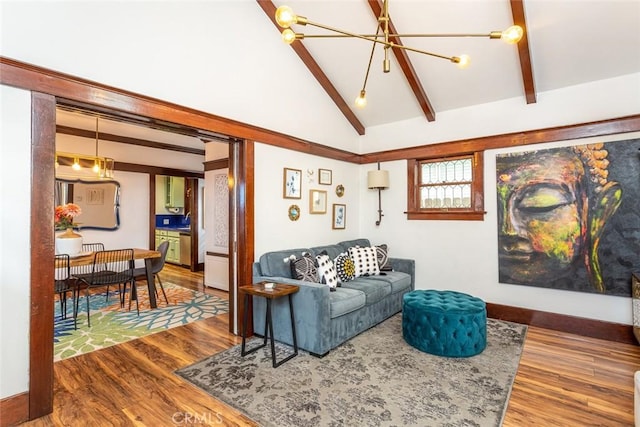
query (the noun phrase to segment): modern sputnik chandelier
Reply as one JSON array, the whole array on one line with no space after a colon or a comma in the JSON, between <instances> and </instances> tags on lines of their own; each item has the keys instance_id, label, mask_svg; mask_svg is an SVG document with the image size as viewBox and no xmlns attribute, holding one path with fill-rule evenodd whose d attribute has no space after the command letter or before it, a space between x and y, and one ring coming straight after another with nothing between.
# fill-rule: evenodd
<instances>
[{"instance_id":1,"label":"modern sputnik chandelier","mask_svg":"<svg viewBox=\"0 0 640 427\"><path fill-rule=\"evenodd\" d=\"M516 44L523 37L523 29L515 24L504 31L492 31L486 34L394 34L389 32L390 21L388 7L388 0L384 0L381 14L378 18L378 24L375 34L358 34L310 21L304 16L296 15L290 7L284 5L277 8L275 18L279 26L283 28L282 38L285 43L290 44L297 40L302 40L306 38L338 38L342 37L357 38L372 42L372 49L363 85L355 102L357 107L362 108L366 106L366 86L375 49L378 44L382 45L384 49L383 72L388 73L390 69L389 48L398 48L447 60L458 65L461 69L469 65L470 59L468 55L452 56L447 56L394 43L392 38L434 38L457 37L487 37L491 39L501 39L510 44ZM306 26L312 26L329 31L329 34L306 34L294 32L290 27L295 24Z\"/></svg>"}]
</instances>

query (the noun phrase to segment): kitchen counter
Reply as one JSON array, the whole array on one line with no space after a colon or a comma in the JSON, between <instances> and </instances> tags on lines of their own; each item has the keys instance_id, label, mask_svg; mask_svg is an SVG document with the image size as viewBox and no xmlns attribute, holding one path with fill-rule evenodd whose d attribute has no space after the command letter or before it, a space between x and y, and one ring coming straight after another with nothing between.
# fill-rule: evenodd
<instances>
[{"instance_id":1,"label":"kitchen counter","mask_svg":"<svg viewBox=\"0 0 640 427\"><path fill-rule=\"evenodd\" d=\"M154 229L162 231L170 231L179 232L182 234L186 233L190 235L190 228L188 227L157 227Z\"/></svg>"}]
</instances>

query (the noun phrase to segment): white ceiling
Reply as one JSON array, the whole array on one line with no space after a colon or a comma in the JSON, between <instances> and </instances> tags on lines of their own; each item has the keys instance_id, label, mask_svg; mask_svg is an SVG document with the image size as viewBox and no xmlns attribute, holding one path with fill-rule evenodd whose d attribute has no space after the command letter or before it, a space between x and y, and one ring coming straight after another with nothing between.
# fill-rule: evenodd
<instances>
[{"instance_id":1,"label":"white ceiling","mask_svg":"<svg viewBox=\"0 0 640 427\"><path fill-rule=\"evenodd\" d=\"M640 72L640 0L524 0L524 5L535 88L537 93L602 79ZM404 38L405 45L447 56L471 55L471 65L463 71L447 60L409 52L409 58L436 113L444 111L518 97L526 104L517 48L501 41L482 38L435 39L431 38ZM390 17L399 33L484 33L505 29L513 24L509 0L389 0ZM382 73L383 50L377 47L367 86L368 106L363 110L352 109L366 127L422 116L421 110L394 56L390 55L392 62L391 73ZM357 39L306 39L303 43L350 107L362 86L371 48L370 42ZM316 22L357 33L375 33L377 22L366 1L276 0L275 7L285 4L293 8L294 12ZM295 26L294 31L312 34L325 31L309 26Z\"/></svg>"},{"instance_id":2,"label":"white ceiling","mask_svg":"<svg viewBox=\"0 0 640 427\"><path fill-rule=\"evenodd\" d=\"M540 103L540 93L578 84L640 72L640 0L523 0L535 88ZM449 56L467 54L471 56L471 66L462 71L449 61L409 52L409 58L436 114L445 111L512 98L519 98L526 104L517 47L499 41L482 38L428 39L405 38L405 45ZM370 42L356 39L307 39L303 43L347 103L366 128L378 125L424 116L395 58L391 55L391 73L382 73L382 48L376 50L367 86L368 106L361 111L352 104L362 85L371 48ZM509 0L390 0L389 9L391 18L399 33L486 33L507 28L513 23ZM365 0L328 1L324 0L275 0L274 5L288 4L297 14L305 16L310 20L357 33L375 33L376 20ZM201 148L204 144L198 139L104 119L99 126L102 132ZM95 117L59 111L57 123L85 129L95 129ZM259 50L261 45L279 43L293 61L300 61L294 51L274 36L275 28L266 26L265 36L250 46ZM296 26L296 31L309 33L322 31L314 28ZM277 76L261 75L261 79L273 82L279 80ZM300 67L307 75L310 84L317 85L311 73ZM640 92L639 87L629 87L630 91ZM263 12L257 2L254 7Z\"/></svg>"}]
</instances>

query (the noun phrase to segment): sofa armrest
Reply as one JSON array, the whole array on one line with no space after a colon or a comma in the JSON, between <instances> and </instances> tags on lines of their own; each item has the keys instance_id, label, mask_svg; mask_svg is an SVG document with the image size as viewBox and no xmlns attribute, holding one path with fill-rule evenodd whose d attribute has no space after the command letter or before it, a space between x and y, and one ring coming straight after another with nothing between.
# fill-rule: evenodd
<instances>
[{"instance_id":1,"label":"sofa armrest","mask_svg":"<svg viewBox=\"0 0 640 427\"><path fill-rule=\"evenodd\" d=\"M389 263L394 271L399 271L404 272L410 275L411 279L411 290L415 289L415 260L411 259L395 258L389 258Z\"/></svg>"},{"instance_id":2,"label":"sofa armrest","mask_svg":"<svg viewBox=\"0 0 640 427\"><path fill-rule=\"evenodd\" d=\"M320 355L327 353L331 349L330 344L331 329L330 322L330 291L327 285L280 277L254 276L254 282L267 281L278 283L290 284L299 286L299 291L292 295L292 301L293 305L298 345L308 351ZM290 317L287 298L278 298L272 301L272 314L275 339L292 345L292 336L290 330ZM254 330L259 334L263 334L265 329L266 302L264 298L253 298Z\"/></svg>"}]
</instances>

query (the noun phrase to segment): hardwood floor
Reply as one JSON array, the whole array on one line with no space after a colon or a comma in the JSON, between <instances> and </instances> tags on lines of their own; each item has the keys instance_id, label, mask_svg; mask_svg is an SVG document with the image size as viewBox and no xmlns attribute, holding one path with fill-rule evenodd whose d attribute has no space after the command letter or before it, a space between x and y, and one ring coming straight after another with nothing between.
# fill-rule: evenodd
<instances>
[{"instance_id":1,"label":"hardwood floor","mask_svg":"<svg viewBox=\"0 0 640 427\"><path fill-rule=\"evenodd\" d=\"M23 424L27 426L67 426L122 425L142 426L205 425L252 426L256 425L237 411L225 405L173 374L175 370L239 343L240 339L228 332L228 316L221 315L91 353L54 363L54 412L48 416ZM529 327L523 353L504 420L503 426L633 426L633 373L640 368L640 347ZM164 281L203 291L203 273L194 273L168 265L161 275ZM208 293L224 296L225 292L206 289Z\"/></svg>"}]
</instances>

